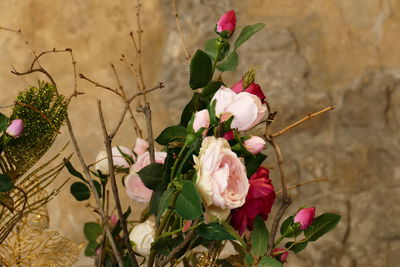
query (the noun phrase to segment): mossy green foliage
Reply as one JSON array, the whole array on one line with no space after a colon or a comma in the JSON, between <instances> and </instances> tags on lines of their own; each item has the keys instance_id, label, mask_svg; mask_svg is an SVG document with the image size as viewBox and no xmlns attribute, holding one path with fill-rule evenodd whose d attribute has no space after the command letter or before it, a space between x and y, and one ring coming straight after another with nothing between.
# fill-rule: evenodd
<instances>
[{"instance_id":1,"label":"mossy green foliage","mask_svg":"<svg viewBox=\"0 0 400 267\"><path fill-rule=\"evenodd\" d=\"M20 92L16 99L16 104L10 118L12 120L21 118L24 122L24 130L20 137L12 140L5 148L5 153L8 161L13 163L17 171L16 176L21 175L36 163L52 145L67 114L67 105L64 96L57 95L53 85L47 82L39 81L37 87L32 86L25 90Z\"/></svg>"}]
</instances>

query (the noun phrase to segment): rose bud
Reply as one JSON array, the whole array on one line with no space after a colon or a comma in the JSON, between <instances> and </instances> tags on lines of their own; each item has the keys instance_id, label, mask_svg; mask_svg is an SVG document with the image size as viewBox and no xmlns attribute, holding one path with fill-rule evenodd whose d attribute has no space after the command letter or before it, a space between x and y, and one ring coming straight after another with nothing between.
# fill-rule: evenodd
<instances>
[{"instance_id":1,"label":"rose bud","mask_svg":"<svg viewBox=\"0 0 400 267\"><path fill-rule=\"evenodd\" d=\"M263 167L259 167L257 171L251 176L249 180L250 186L244 205L238 209L237 209L232 212L231 224L234 228L238 230L241 236L246 229L253 230L254 221L256 216L259 215L262 219L266 220L270 212L276 196L273 186L269 177L269 170Z\"/></svg>"},{"instance_id":2,"label":"rose bud","mask_svg":"<svg viewBox=\"0 0 400 267\"><path fill-rule=\"evenodd\" d=\"M203 110L196 112L194 116L193 128L195 132L196 132L202 128L208 128L210 125L210 118L209 113L207 109L203 109ZM207 133L208 129L204 129L203 133L202 134L204 137Z\"/></svg>"},{"instance_id":3,"label":"rose bud","mask_svg":"<svg viewBox=\"0 0 400 267\"><path fill-rule=\"evenodd\" d=\"M258 136L251 136L250 139L245 140L244 143L245 148L251 153L253 154L257 154L261 152L264 148L266 143L263 138L262 138Z\"/></svg>"},{"instance_id":4,"label":"rose bud","mask_svg":"<svg viewBox=\"0 0 400 267\"><path fill-rule=\"evenodd\" d=\"M21 134L24 128L24 123L22 119L17 119L12 121L11 122L11 123L6 130L6 134L14 138L18 138Z\"/></svg>"},{"instance_id":5,"label":"rose bud","mask_svg":"<svg viewBox=\"0 0 400 267\"><path fill-rule=\"evenodd\" d=\"M308 228L312 223L314 219L315 215L315 207L311 207L309 208L304 208L298 211L294 218L294 223L299 223L300 225L299 229L302 230L304 230Z\"/></svg>"},{"instance_id":6,"label":"rose bud","mask_svg":"<svg viewBox=\"0 0 400 267\"><path fill-rule=\"evenodd\" d=\"M226 36L222 36L228 38L232 35L235 30L236 26L236 17L235 12L236 11L232 10L227 12L218 20L216 27L216 32L220 34L224 32L228 33L227 34Z\"/></svg>"},{"instance_id":7,"label":"rose bud","mask_svg":"<svg viewBox=\"0 0 400 267\"><path fill-rule=\"evenodd\" d=\"M231 131L226 132L223 134L223 138L224 138L229 141L234 139L235 137L234 138L234 134L233 130L229 130Z\"/></svg>"},{"instance_id":8,"label":"rose bud","mask_svg":"<svg viewBox=\"0 0 400 267\"><path fill-rule=\"evenodd\" d=\"M279 261L283 263L287 261L288 253L288 251L286 249L282 248L275 248L272 250L272 254L275 255L276 255L276 257Z\"/></svg>"},{"instance_id":9,"label":"rose bud","mask_svg":"<svg viewBox=\"0 0 400 267\"><path fill-rule=\"evenodd\" d=\"M144 222L136 225L132 230L129 235L129 237L130 241L134 243L133 250L143 256L148 256L150 255L151 245L154 241L155 237L155 225L152 221L147 220Z\"/></svg>"},{"instance_id":10,"label":"rose bud","mask_svg":"<svg viewBox=\"0 0 400 267\"><path fill-rule=\"evenodd\" d=\"M121 146L117 146L119 147L112 147L113 164L115 167L124 168L128 169L130 167L131 163L127 161L123 155L121 154L120 150L125 154L133 159L135 157L134 156L132 152L129 148ZM100 151L97 156L96 159L95 169L101 171L102 174L107 175L109 174L108 157L107 153L104 151Z\"/></svg>"},{"instance_id":11,"label":"rose bud","mask_svg":"<svg viewBox=\"0 0 400 267\"><path fill-rule=\"evenodd\" d=\"M243 88L243 80L241 80L234 85L233 85L231 89L236 93L245 92L255 95L260 99L263 104L267 102L265 100L266 98L266 97L261 88L260 85L253 82L249 84L249 86L245 88Z\"/></svg>"}]
</instances>

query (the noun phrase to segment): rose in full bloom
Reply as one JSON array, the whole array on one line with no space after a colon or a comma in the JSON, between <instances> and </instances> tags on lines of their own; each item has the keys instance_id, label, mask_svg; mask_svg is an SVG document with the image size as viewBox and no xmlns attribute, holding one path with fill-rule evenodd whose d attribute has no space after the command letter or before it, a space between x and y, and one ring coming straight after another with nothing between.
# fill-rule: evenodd
<instances>
[{"instance_id":1,"label":"rose in full bloom","mask_svg":"<svg viewBox=\"0 0 400 267\"><path fill-rule=\"evenodd\" d=\"M210 118L209 113L207 109L203 109L203 110L196 112L194 116L193 127L194 131L196 132L202 128L208 128L210 125ZM205 135L206 135L208 130L206 129L205 129L202 134Z\"/></svg>"},{"instance_id":2,"label":"rose in full bloom","mask_svg":"<svg viewBox=\"0 0 400 267\"><path fill-rule=\"evenodd\" d=\"M227 12L222 16L221 16L217 23L217 27L216 29L217 33L221 33L225 31L229 34L226 36L230 37L233 33L235 31L236 25L236 15L234 10L232 10Z\"/></svg>"},{"instance_id":3,"label":"rose in full bloom","mask_svg":"<svg viewBox=\"0 0 400 267\"><path fill-rule=\"evenodd\" d=\"M275 200L276 196L273 186L269 177L269 170L263 167L259 167L257 171L249 178L250 186L244 205L232 213L231 224L234 228L238 230L241 235L246 228L252 231L253 227L255 218L258 215L265 220L267 219L270 212L273 204Z\"/></svg>"},{"instance_id":4,"label":"rose in full bloom","mask_svg":"<svg viewBox=\"0 0 400 267\"><path fill-rule=\"evenodd\" d=\"M244 145L245 147L249 152L253 154L257 154L261 152L264 148L266 143L264 139L258 136L251 136L250 138L244 141Z\"/></svg>"},{"instance_id":5,"label":"rose in full bloom","mask_svg":"<svg viewBox=\"0 0 400 267\"><path fill-rule=\"evenodd\" d=\"M308 208L304 208L298 211L294 218L294 222L297 223L301 224L300 225L299 229L302 230L304 230L308 228L312 223L314 219L315 215L315 207L312 207Z\"/></svg>"},{"instance_id":6,"label":"rose in full bloom","mask_svg":"<svg viewBox=\"0 0 400 267\"><path fill-rule=\"evenodd\" d=\"M235 92L238 93L243 92L247 92L251 94L255 95L260 98L261 102L264 104L266 103L265 98L266 100L266 97L263 92L259 84L257 84L253 82L244 90L243 89L243 80L240 80L240 81L233 85L231 89Z\"/></svg>"},{"instance_id":7,"label":"rose in full bloom","mask_svg":"<svg viewBox=\"0 0 400 267\"><path fill-rule=\"evenodd\" d=\"M279 261L283 263L287 261L288 253L288 251L284 248L274 248L272 251L273 255L275 252L277 256L276 257ZM284 253L279 253L279 252L283 252Z\"/></svg>"},{"instance_id":8,"label":"rose in full bloom","mask_svg":"<svg viewBox=\"0 0 400 267\"><path fill-rule=\"evenodd\" d=\"M155 237L155 225L152 221L147 220L144 222L136 225L131 231L129 235L129 239L134 243L133 250L138 253L144 256L148 256L150 255L151 245L154 241Z\"/></svg>"},{"instance_id":9,"label":"rose in full bloom","mask_svg":"<svg viewBox=\"0 0 400 267\"><path fill-rule=\"evenodd\" d=\"M242 162L231 149L227 141L223 138L217 138L210 136L203 139L200 151L199 156L194 158L196 164L197 174L196 186L201 195L209 213L213 216L224 214L220 219L229 215L229 210L243 206L249 187L249 183L246 174L245 167Z\"/></svg>"},{"instance_id":10,"label":"rose in full bloom","mask_svg":"<svg viewBox=\"0 0 400 267\"><path fill-rule=\"evenodd\" d=\"M148 151L138 156L137 160L132 166L129 175L125 179L126 194L133 200L144 203L148 203L151 199L152 191L145 186L137 173L143 168L150 164L150 155ZM155 162L163 164L167 155L167 152L155 152Z\"/></svg>"},{"instance_id":11,"label":"rose in full bloom","mask_svg":"<svg viewBox=\"0 0 400 267\"><path fill-rule=\"evenodd\" d=\"M7 129L6 130L6 134L14 138L18 138L21 134L24 128L24 123L22 119L18 119L11 121L11 122Z\"/></svg>"},{"instance_id":12,"label":"rose in full bloom","mask_svg":"<svg viewBox=\"0 0 400 267\"><path fill-rule=\"evenodd\" d=\"M216 115L220 117L226 117L226 115L233 115L234 117L231 126L232 128L236 128L240 131L245 131L250 129L262 121L266 114L267 108L263 106L259 98L252 94L246 92L236 93L230 89L222 86L215 94L212 100L216 100L216 104L215 109Z\"/></svg>"},{"instance_id":13,"label":"rose in full bloom","mask_svg":"<svg viewBox=\"0 0 400 267\"><path fill-rule=\"evenodd\" d=\"M123 168L128 169L130 166L130 164L121 153L120 150L125 154L131 158L134 159L134 155L130 149L126 147L122 146L117 146L119 147L113 147L112 149L113 163L115 167ZM109 173L108 159L106 151L100 151L97 156L96 159L96 163L95 167L97 171L98 170L102 172L102 174L108 175Z\"/></svg>"}]
</instances>

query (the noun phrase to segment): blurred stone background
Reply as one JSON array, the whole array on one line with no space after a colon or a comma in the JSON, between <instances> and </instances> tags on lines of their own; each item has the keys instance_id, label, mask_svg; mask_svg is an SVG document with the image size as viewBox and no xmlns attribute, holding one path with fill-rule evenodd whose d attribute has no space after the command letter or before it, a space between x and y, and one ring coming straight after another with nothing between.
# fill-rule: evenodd
<instances>
[{"instance_id":1,"label":"blurred stone background","mask_svg":"<svg viewBox=\"0 0 400 267\"><path fill-rule=\"evenodd\" d=\"M277 139L282 148L290 185L318 178L327 178L329 182L307 185L291 192L295 200L290 212L303 205L316 205L318 212L338 212L344 217L337 229L299 255L290 255L288 266L393 267L400 252L400 238L398 230L400 217L399 195L400 191L400 136L398 130L400 122L400 2L396 0L253 0L249 1L237 0L177 0L184 35L191 54L209 38L213 37L214 23L221 14L230 9L236 10L240 26L263 21L267 26L250 41L240 48L240 61L238 71L224 76L226 82L233 85L250 66L257 67L257 81L263 88L273 108L280 111L276 124L276 130L312 112L331 104L337 105L337 109L311 121ZM75 0L0 1L0 26L23 30L35 51L71 47L78 63L78 71L97 81L116 87L117 85L110 67L111 61L117 66L122 82L130 95L136 91L134 77L119 59L122 52L133 61L134 57L129 31L136 30L135 1ZM191 92L187 85L187 66L169 0L148 0L143 2L143 62L146 85L150 87L163 80L167 88L151 94L155 134L159 133L164 127L178 121L181 109L190 98ZM86 93L73 100L70 106L70 116L86 160L92 163L103 144L102 135L95 100L101 98L109 127L114 127L122 107L122 100L79 79L78 87ZM35 82L41 76L15 77L10 72L12 65L19 70L27 69L32 59L29 49L19 37L6 31L0 31L0 106L10 104L18 91ZM82 230L83 223L94 219L88 208L72 199L67 186L57 198L50 203L51 225L76 242L84 242ZM46 56L41 62L54 76L63 94L69 95L73 88L72 66L66 53ZM115 144L133 147L136 136L128 118L115 140ZM55 155L69 139L64 127L61 135L48 155ZM125 208L130 204L138 213L142 207L130 201L121 190ZM91 260L83 257L75 266L92 266ZM270 148L266 164L272 167L276 161ZM274 184L279 188L278 174L273 173ZM65 173L58 178L59 184L69 176Z\"/></svg>"}]
</instances>

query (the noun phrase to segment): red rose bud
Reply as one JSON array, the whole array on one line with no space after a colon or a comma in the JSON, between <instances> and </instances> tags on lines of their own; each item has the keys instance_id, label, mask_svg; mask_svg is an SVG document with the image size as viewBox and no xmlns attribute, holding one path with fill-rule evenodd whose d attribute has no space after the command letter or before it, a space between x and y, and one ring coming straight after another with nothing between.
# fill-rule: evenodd
<instances>
[{"instance_id":1,"label":"red rose bud","mask_svg":"<svg viewBox=\"0 0 400 267\"><path fill-rule=\"evenodd\" d=\"M263 92L259 84L254 83L254 82L250 84L247 88L244 89L243 86L243 80L241 80L234 85L233 85L231 89L235 92L237 93L244 92L242 91L258 96L261 101L263 104L266 103L265 99L266 97Z\"/></svg>"},{"instance_id":2,"label":"red rose bud","mask_svg":"<svg viewBox=\"0 0 400 267\"><path fill-rule=\"evenodd\" d=\"M263 138L262 138L258 136L251 136L250 138L244 141L244 145L245 147L249 152L253 154L257 154L261 152L264 148L266 143Z\"/></svg>"},{"instance_id":3,"label":"red rose bud","mask_svg":"<svg viewBox=\"0 0 400 267\"><path fill-rule=\"evenodd\" d=\"M235 11L233 10L227 12L218 20L216 29L217 33L222 34L220 33L226 32L227 34L226 38L227 37L228 38L232 35L235 30L236 26L236 18Z\"/></svg>"},{"instance_id":4,"label":"red rose bud","mask_svg":"<svg viewBox=\"0 0 400 267\"><path fill-rule=\"evenodd\" d=\"M232 140L236 137L234 137L234 133L233 130L229 130L231 131L226 132L223 134L223 138L224 138L228 141Z\"/></svg>"},{"instance_id":5,"label":"red rose bud","mask_svg":"<svg viewBox=\"0 0 400 267\"><path fill-rule=\"evenodd\" d=\"M315 207L310 207L312 208L305 208L298 211L294 218L294 222L297 223L301 224L300 225L299 229L302 230L304 230L308 228L312 223L314 219L315 215Z\"/></svg>"},{"instance_id":6,"label":"red rose bud","mask_svg":"<svg viewBox=\"0 0 400 267\"><path fill-rule=\"evenodd\" d=\"M267 219L272 207L276 197L274 189L270 179L269 178L269 170L263 167L259 167L257 171L250 177L249 181L250 185L248 193L246 197L245 204L241 207L237 209L232 212L231 224L234 228L238 230L240 235L244 232L246 228L250 230L253 230L254 221L256 216L259 215L265 220Z\"/></svg>"},{"instance_id":7,"label":"red rose bud","mask_svg":"<svg viewBox=\"0 0 400 267\"><path fill-rule=\"evenodd\" d=\"M286 249L282 248L274 248L272 251L273 255L276 255L276 257L279 261L283 263L287 261L288 253L288 251Z\"/></svg>"},{"instance_id":8,"label":"red rose bud","mask_svg":"<svg viewBox=\"0 0 400 267\"><path fill-rule=\"evenodd\" d=\"M17 120L13 120L6 130L6 134L14 138L18 138L21 134L24 128L24 124L23 120L19 119L15 119Z\"/></svg>"}]
</instances>

